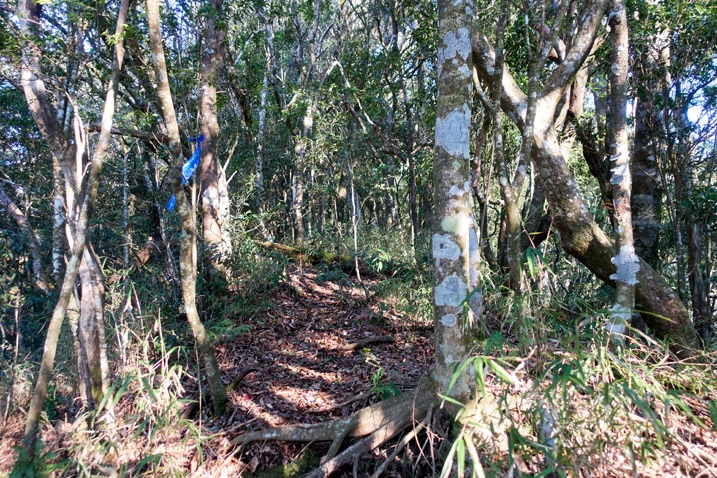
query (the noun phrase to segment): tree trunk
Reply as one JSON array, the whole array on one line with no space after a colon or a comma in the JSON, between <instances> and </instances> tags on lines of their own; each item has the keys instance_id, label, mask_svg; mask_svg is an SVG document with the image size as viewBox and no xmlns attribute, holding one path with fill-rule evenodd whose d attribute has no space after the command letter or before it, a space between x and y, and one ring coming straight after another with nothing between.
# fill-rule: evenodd
<instances>
[{"instance_id":1,"label":"tree trunk","mask_svg":"<svg viewBox=\"0 0 717 478\"><path fill-rule=\"evenodd\" d=\"M221 19L223 0L213 0L209 11L205 16L206 23L204 47L201 58L200 85L201 91L200 105L204 140L201 153L201 167L200 171L202 207L203 241L206 248L209 273L213 275L224 271L224 263L231 254L231 240L225 226L228 215L228 191L225 173L218 158L219 125L217 115L217 95L216 86L218 82L219 64L221 57L221 44L225 35L217 20Z\"/></svg>"},{"instance_id":2,"label":"tree trunk","mask_svg":"<svg viewBox=\"0 0 717 478\"><path fill-rule=\"evenodd\" d=\"M659 263L658 247L659 243L661 196L661 189L658 181L659 175L656 164L654 145L652 136L645 121L651 107L638 99L636 107L635 132L633 151L633 160L631 166L631 172L633 179L633 192L631 198L631 203L636 253L652 266L656 267Z\"/></svg>"},{"instance_id":3,"label":"tree trunk","mask_svg":"<svg viewBox=\"0 0 717 478\"><path fill-rule=\"evenodd\" d=\"M559 100L590 52L607 4L606 0L592 0L587 5L580 24L562 63L553 69L539 94L533 148L531 156L535 167L539 172L554 219L553 223L560 235L563 248L587 267L602 280L614 286L613 280L609 278L616 270L610 259L616 254L613 245L594 221L578 192L576 183L567 167L567 162L553 126L553 119ZM680 343L692 345L696 343L696 333L684 305L662 277L657 274L647 263L641 260L636 293L637 304L646 311L645 321L659 337L670 337ZM500 106L521 130L525 121L526 97L506 67L503 76L503 93ZM473 58L481 80L490 85L494 69L494 53L483 34L478 30L473 37Z\"/></svg>"},{"instance_id":4,"label":"tree trunk","mask_svg":"<svg viewBox=\"0 0 717 478\"><path fill-rule=\"evenodd\" d=\"M64 248L65 238L64 229L65 225L64 206L64 182L62 176L62 171L57 158L53 155L52 161L53 167L53 182L54 186L53 195L53 204L52 208L53 214L52 247L52 278L58 288L61 286L62 280L64 261Z\"/></svg>"},{"instance_id":5,"label":"tree trunk","mask_svg":"<svg viewBox=\"0 0 717 478\"><path fill-rule=\"evenodd\" d=\"M39 240L27 217L22 212L15 203L6 193L0 182L0 204L15 222L27 241L27 247L30 254L31 262L31 268L33 273L35 286L47 295L50 291L49 283L43 265L40 250Z\"/></svg>"},{"instance_id":6,"label":"tree trunk","mask_svg":"<svg viewBox=\"0 0 717 478\"><path fill-rule=\"evenodd\" d=\"M159 5L157 0L147 0L147 13L154 70L157 78L157 88L161 108L168 134L171 157L170 179L180 217L182 232L180 244L180 266L182 293L186 314L204 364L204 368L211 393L214 411L218 415L224 415L226 408L226 392L221 380L221 376L215 354L205 329L199 317L196 304L196 224L191 205L183 189L181 176L182 162L182 150L178 124L170 89L160 29Z\"/></svg>"},{"instance_id":7,"label":"tree trunk","mask_svg":"<svg viewBox=\"0 0 717 478\"><path fill-rule=\"evenodd\" d=\"M627 16L624 0L614 0L609 17L612 41L611 66L609 76L609 115L608 140L610 159L613 164L611 182L613 189L613 205L616 227L616 246L617 254L612 260L616 267L616 273L610 277L616 281L616 294L615 303L611 311L608 327L608 331L614 341L623 342L627 324L631 318L635 300L635 286L638 281L639 262L634 247L631 209L630 204L632 181L630 171L630 160L626 110L627 106L628 50L628 33Z\"/></svg>"},{"instance_id":8,"label":"tree trunk","mask_svg":"<svg viewBox=\"0 0 717 478\"><path fill-rule=\"evenodd\" d=\"M118 81L123 59L122 35L130 0L123 0L120 6L115 34L118 40L115 44L115 56L103 111L101 130L91 163L86 192L80 203L74 231L73 253L68 264L58 300L49 323L42 360L36 385L28 412L23 443L26 458L32 462L35 452L39 423L54 365L54 361L61 328L74 287L81 261L89 268L95 279L100 270L93 268L94 261L87 260L87 255L93 255L87 237L93 205L99 188L99 178L109 145ZM23 88L35 121L56 155L72 153L70 158L74 160L74 153L63 135L46 95L43 82L37 78L31 68L38 68L39 52L31 46L24 51L24 57L33 59L24 63L22 75ZM28 32L27 21L38 22L38 10L33 0L20 0L18 11L23 32ZM106 372L100 368L98 380L91 383L90 393L99 400L106 391L109 378ZM104 323L97 323L97 297L101 302L103 295L83 294L83 300L91 298L96 302L92 305L93 316L86 319L93 324L83 332L103 327ZM72 183L72 165L61 162L70 194L74 197L76 183ZM101 367L107 365L106 356L102 356L104 346L101 344L92 356L87 355ZM104 333L100 332L99 341L104 340ZM89 309L83 309L82 313L92 313ZM67 160L68 156L63 156L57 160ZM27 465L18 461L18 466Z\"/></svg>"},{"instance_id":9,"label":"tree trunk","mask_svg":"<svg viewBox=\"0 0 717 478\"><path fill-rule=\"evenodd\" d=\"M479 254L477 236L474 230L472 211L469 152L471 116L471 51L468 13L471 9L471 2L463 0L440 0L439 5L439 40L437 70L438 99L436 110L434 177L434 218L432 244L432 254L434 262L434 311L436 354L433 372L439 393L447 395L462 403L466 403L476 395L476 381L471 367L464 367L460 373L455 370L470 354L475 323L480 318L473 315L480 312L477 293L470 296L477 286L476 262ZM474 308L464 308L466 302L473 302ZM448 387L454 378L453 387Z\"/></svg>"}]
</instances>

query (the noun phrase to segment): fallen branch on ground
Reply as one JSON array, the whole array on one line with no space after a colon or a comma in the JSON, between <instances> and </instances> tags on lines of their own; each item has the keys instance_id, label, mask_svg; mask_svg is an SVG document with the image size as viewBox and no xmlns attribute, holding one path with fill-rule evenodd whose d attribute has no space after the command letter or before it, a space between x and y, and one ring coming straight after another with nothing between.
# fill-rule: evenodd
<instances>
[{"instance_id":1,"label":"fallen branch on ground","mask_svg":"<svg viewBox=\"0 0 717 478\"><path fill-rule=\"evenodd\" d=\"M323 457L321 466L306 476L311 478L324 477L337 469L342 465L357 459L360 455L381 445L414 422L415 416L424 417L430 408L438 404L438 398L435 392L435 386L430 378L427 377L421 380L413 393L406 393L371 405L350 416L323 423L307 425L302 424L279 427L243 434L232 440L231 445L241 447L251 442L268 440L305 442L318 441L332 441L328 453ZM339 454L339 450L346 437L363 438Z\"/></svg>"},{"instance_id":2,"label":"fallen branch on ground","mask_svg":"<svg viewBox=\"0 0 717 478\"><path fill-rule=\"evenodd\" d=\"M353 351L359 349L359 350L368 345L382 343L395 343L396 341L395 337L391 336L372 336L355 342L347 344L343 346L337 347L332 350L341 351Z\"/></svg>"}]
</instances>

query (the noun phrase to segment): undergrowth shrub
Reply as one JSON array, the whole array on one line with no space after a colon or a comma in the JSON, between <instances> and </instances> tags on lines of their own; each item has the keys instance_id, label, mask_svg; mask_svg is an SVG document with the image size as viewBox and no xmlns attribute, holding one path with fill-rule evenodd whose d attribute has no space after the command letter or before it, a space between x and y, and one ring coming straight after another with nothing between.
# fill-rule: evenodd
<instances>
[{"instance_id":1,"label":"undergrowth shrub","mask_svg":"<svg viewBox=\"0 0 717 478\"><path fill-rule=\"evenodd\" d=\"M201 425L182 418L182 412L187 403L185 398L187 385L197 388L196 374L190 373L194 353L183 344L167 347L164 328L157 316L153 322L146 315L143 320L148 326L142 329L139 320L131 324L117 323L115 335L128 337L123 344L126 361L117 373L107 394L94 411L75 416L72 421L55 428L45 423L42 434L48 437L60 453L44 456L43 472L58 477L123 476L185 476L188 468L187 450L193 451L200 465L204 459L203 447L210 436L203 431Z\"/></svg>"},{"instance_id":2,"label":"undergrowth shrub","mask_svg":"<svg viewBox=\"0 0 717 478\"><path fill-rule=\"evenodd\" d=\"M542 368L536 368L530 357L525 357L515 344L496 348L490 344L508 342L495 336L484 342L484 353L471 357L463 366L475 367L478 383L479 397L475 406L465 408L459 417L460 431L447 455L444 470L466 468L473 476L518 475L522 473L561 476L651 476L665 470L690 476L715 462L699 449L717 436L717 378L714 374L715 356L704 355L697 361L682 361L673 356L666 345L647 339L633 329L638 338L621 350L613 350L607 346L607 337L582 336L582 347L569 350L555 347Z\"/></svg>"}]
</instances>

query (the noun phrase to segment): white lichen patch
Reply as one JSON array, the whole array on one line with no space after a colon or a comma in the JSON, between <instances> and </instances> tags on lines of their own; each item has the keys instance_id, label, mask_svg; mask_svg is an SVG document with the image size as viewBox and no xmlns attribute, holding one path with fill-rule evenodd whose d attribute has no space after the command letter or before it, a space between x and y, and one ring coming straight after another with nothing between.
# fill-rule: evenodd
<instances>
[{"instance_id":1,"label":"white lichen patch","mask_svg":"<svg viewBox=\"0 0 717 478\"><path fill-rule=\"evenodd\" d=\"M451 60L455 65L459 61L464 64L471 50L469 29L464 28L460 28L456 31L447 32L442 39L442 43L439 47L437 53L437 78L441 77L444 63Z\"/></svg>"},{"instance_id":2,"label":"white lichen patch","mask_svg":"<svg viewBox=\"0 0 717 478\"><path fill-rule=\"evenodd\" d=\"M632 312L630 308L619 304L614 304L610 312L610 321L606 326L606 331L611 335L624 335L626 330L626 324L631 320Z\"/></svg>"},{"instance_id":3,"label":"white lichen patch","mask_svg":"<svg viewBox=\"0 0 717 478\"><path fill-rule=\"evenodd\" d=\"M615 322L626 322L630 321L632 314L631 308L618 304L614 304L610 311L610 318Z\"/></svg>"},{"instance_id":4,"label":"white lichen patch","mask_svg":"<svg viewBox=\"0 0 717 478\"><path fill-rule=\"evenodd\" d=\"M455 234L458 234L470 227L471 223L470 215L462 211L454 215L450 216L445 216L441 222L441 229L447 232L451 232Z\"/></svg>"},{"instance_id":5,"label":"white lichen patch","mask_svg":"<svg viewBox=\"0 0 717 478\"><path fill-rule=\"evenodd\" d=\"M464 195L466 191L464 189L457 187L459 186L452 185L450 189L450 195L459 197Z\"/></svg>"},{"instance_id":6,"label":"white lichen patch","mask_svg":"<svg viewBox=\"0 0 717 478\"><path fill-rule=\"evenodd\" d=\"M470 39L470 31L466 28L460 28L456 31L447 32L444 36L441 47L439 47L438 54L438 64L440 65L444 62L450 59L451 60L458 55L463 61L467 60L471 50Z\"/></svg>"},{"instance_id":7,"label":"white lichen patch","mask_svg":"<svg viewBox=\"0 0 717 478\"><path fill-rule=\"evenodd\" d=\"M435 233L432 238L432 248L433 256L436 262L436 266L438 266L441 259L444 259L454 261L458 259L460 255L460 248L452 239L451 235L445 234L441 234Z\"/></svg>"},{"instance_id":8,"label":"white lichen patch","mask_svg":"<svg viewBox=\"0 0 717 478\"><path fill-rule=\"evenodd\" d=\"M448 327L454 327L457 323L457 317L453 314L447 314L441 317L441 322L443 326Z\"/></svg>"},{"instance_id":9,"label":"white lichen patch","mask_svg":"<svg viewBox=\"0 0 717 478\"><path fill-rule=\"evenodd\" d=\"M444 118L437 118L435 135L436 139L436 145L442 147L450 156L457 156L468 159L469 155L470 113L470 109L466 103L461 108L457 108L452 111Z\"/></svg>"},{"instance_id":10,"label":"white lichen patch","mask_svg":"<svg viewBox=\"0 0 717 478\"><path fill-rule=\"evenodd\" d=\"M618 164L613 168L611 169L612 175L610 182L611 184L616 185L621 183L625 177L629 175L629 162L623 162L625 163Z\"/></svg>"},{"instance_id":11,"label":"white lichen patch","mask_svg":"<svg viewBox=\"0 0 717 478\"><path fill-rule=\"evenodd\" d=\"M471 76L471 72L467 65L464 63L457 68L457 72L462 76L465 78L469 78ZM470 83L468 83L469 89L470 91Z\"/></svg>"},{"instance_id":12,"label":"white lichen patch","mask_svg":"<svg viewBox=\"0 0 717 478\"><path fill-rule=\"evenodd\" d=\"M467 294L467 285L461 278L456 275L450 275L443 280L440 284L435 287L435 304L438 306L444 306L457 307L461 305L466 298Z\"/></svg>"},{"instance_id":13,"label":"white lichen patch","mask_svg":"<svg viewBox=\"0 0 717 478\"><path fill-rule=\"evenodd\" d=\"M616 265L617 271L609 277L614 280L630 285L634 285L638 283L637 274L640 268L639 263L639 259L635 252L633 245L626 245L621 246L619 254L612 258L611 262Z\"/></svg>"}]
</instances>

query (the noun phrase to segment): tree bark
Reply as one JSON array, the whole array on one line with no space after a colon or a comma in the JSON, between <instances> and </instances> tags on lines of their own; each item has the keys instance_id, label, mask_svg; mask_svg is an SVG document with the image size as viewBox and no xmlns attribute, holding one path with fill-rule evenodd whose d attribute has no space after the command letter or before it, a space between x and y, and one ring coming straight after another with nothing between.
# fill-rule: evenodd
<instances>
[{"instance_id":1,"label":"tree bark","mask_svg":"<svg viewBox=\"0 0 717 478\"><path fill-rule=\"evenodd\" d=\"M631 172L633 180L633 192L631 200L636 253L653 267L657 267L659 263L658 253L662 197L657 160L658 149L657 138L663 134L658 118L659 112L655 100L661 93L660 82L656 78L664 68L666 62L667 44L666 32L662 31L650 38L648 47L636 58L633 74L637 83L643 86L643 94L639 94L635 101L635 126Z\"/></svg>"},{"instance_id":2,"label":"tree bark","mask_svg":"<svg viewBox=\"0 0 717 478\"><path fill-rule=\"evenodd\" d=\"M201 57L200 85L201 91L200 105L202 122L201 130L204 138L201 154L200 181L201 181L203 241L207 251L207 262L210 274L220 273L224 271L224 263L231 254L231 240L225 226L229 213L228 187L225 173L218 158L219 125L217 115L217 93L216 86L220 69L218 64L221 58L221 44L225 35L224 30L217 24L222 14L223 0L213 0L209 3L211 7L205 17L206 25L204 46Z\"/></svg>"},{"instance_id":3,"label":"tree bark","mask_svg":"<svg viewBox=\"0 0 717 478\"><path fill-rule=\"evenodd\" d=\"M38 46L28 41L23 48L23 63L21 69L22 88L31 114L43 137L48 144L55 160L64 178L65 207L64 211L65 217L64 223L70 250L75 250L78 237L79 221L92 188L96 186L90 180L83 180L87 164L86 137L77 113L73 120L75 143L70 142L65 135L63 126L58 120L58 116L48 97L44 82L39 77L41 53ZM88 336L104 337L104 290L102 285L103 277L99 261L93 253L83 253L78 257L84 270L93 271L92 274L80 274L80 292L88 295L81 298L81 314L94 319L81 321L81 325L87 329L78 329L78 342L82 344L81 334ZM84 406L90 410L94 404L89 396L102 397L109 385L109 374L104 343L94 347L79 347L78 370L83 389L92 391L83 395ZM94 154L94 159L89 168L92 172L96 164L101 168L108 146L120 66L113 64L112 77L107 94L102 121L102 130ZM34 0L19 0L18 13L21 31L26 34L35 32L40 22L39 9ZM87 368L90 363L104 367L94 373L98 380L89 380L90 375ZM59 231L59 204L54 204L56 217L55 226ZM81 239L88 242L82 246L91 252L93 250L85 234ZM87 357L86 353L95 353L100 355ZM58 254L57 247L52 252Z\"/></svg>"},{"instance_id":4,"label":"tree bark","mask_svg":"<svg viewBox=\"0 0 717 478\"><path fill-rule=\"evenodd\" d=\"M147 0L147 13L154 70L156 75L158 96L170 142L171 162L170 177L180 219L182 232L180 244L180 263L181 285L186 314L202 358L212 398L213 408L217 415L224 415L226 408L226 395L216 357L209 338L198 314L196 303L196 224L191 205L184 191L181 178L182 160L182 150L178 123L170 90L163 45L160 30L159 4L157 0Z\"/></svg>"},{"instance_id":5,"label":"tree bark","mask_svg":"<svg viewBox=\"0 0 717 478\"><path fill-rule=\"evenodd\" d=\"M630 161L626 111L627 107L627 86L629 53L627 15L624 0L614 0L609 16L610 34L612 38L611 63L609 78L609 125L607 135L611 162L613 162L611 181L613 188L613 205L616 227L616 236L615 247L618 253L612 260L616 267L616 273L610 277L616 281L616 296L608 324L608 332L616 342L623 342L627 324L631 318L635 300L635 286L638 282L637 275L639 268L638 257L635 252L633 236L631 204L631 194L632 180L630 172Z\"/></svg>"},{"instance_id":6,"label":"tree bark","mask_svg":"<svg viewBox=\"0 0 717 478\"><path fill-rule=\"evenodd\" d=\"M539 172L554 219L553 223L559 233L563 248L581 262L606 283L615 284L610 277L616 270L610 259L616 254L613 245L592 218L579 193L575 182L570 172L553 124L554 113L564 92L590 52L607 5L607 0L593 0L586 4L582 19L563 62L552 70L539 94L534 134L534 144L531 156L534 165ZM696 341L695 330L684 305L662 277L645 262L641 260L636 293L637 304L646 311L645 321L654 331L658 337L669 337L684 345L694 345ZM506 67L503 76L503 93L501 99L501 107L516 125L522 129L525 119L526 97ZM473 36L473 58L481 80L490 85L494 69L494 53L486 38L479 30Z\"/></svg>"},{"instance_id":7,"label":"tree bark","mask_svg":"<svg viewBox=\"0 0 717 478\"><path fill-rule=\"evenodd\" d=\"M39 240L27 217L22 212L12 199L8 196L0 181L0 204L8 213L15 222L27 241L27 246L31 259L31 266L34 278L35 287L47 295L50 291L49 283L42 262L40 250Z\"/></svg>"},{"instance_id":8,"label":"tree bark","mask_svg":"<svg viewBox=\"0 0 717 478\"><path fill-rule=\"evenodd\" d=\"M85 194L82 198L74 232L73 253L68 264L58 300L49 323L40 370L27 417L23 446L27 460L34 460L40 417L47 394L48 385L51 378L60 331L74 287L82 258L85 265L96 273L87 257L91 252L87 238L92 209L99 187L99 178L109 145L117 88L123 57L122 35L130 0L122 0L119 11L115 33L117 38L111 76L106 96L102 118L102 127L93 155ZM55 127L59 126L44 92L44 85L26 65L23 69L23 85L29 105L39 127L53 147L54 154L72 152L69 144ZM20 0L18 11L23 29L27 33L27 21L38 21L38 11L33 0ZM100 384L93 380L90 393L99 400L107 390L109 378L105 371L94 369ZM101 329L104 324L96 322L97 307L94 303L92 309L83 309L87 313L94 310L95 316L87 319L93 322L84 332ZM69 164L64 164L67 182L71 182L74 177ZM106 357L101 357L102 345L100 345L99 356L93 355L92 359L106 365ZM38 51L29 54L34 55L33 63L25 63L37 67ZM83 300L96 296L83 294ZM104 339L103 331L99 338Z\"/></svg>"},{"instance_id":9,"label":"tree bark","mask_svg":"<svg viewBox=\"0 0 717 478\"><path fill-rule=\"evenodd\" d=\"M465 0L441 0L438 5L439 23L439 41L437 67L438 100L436 107L434 174L434 218L432 242L432 255L434 262L434 311L436 354L433 372L439 394L445 394L462 403L468 403L476 394L476 381L471 367L464 367L460 373L455 369L467 359L471 350L474 326L480 312L479 294L473 294L477 286L476 267L479 253L472 212L472 197L469 150L471 117L471 51L469 21L472 2ZM467 303L476 307L463 307ZM453 405L452 413L457 411Z\"/></svg>"}]
</instances>

